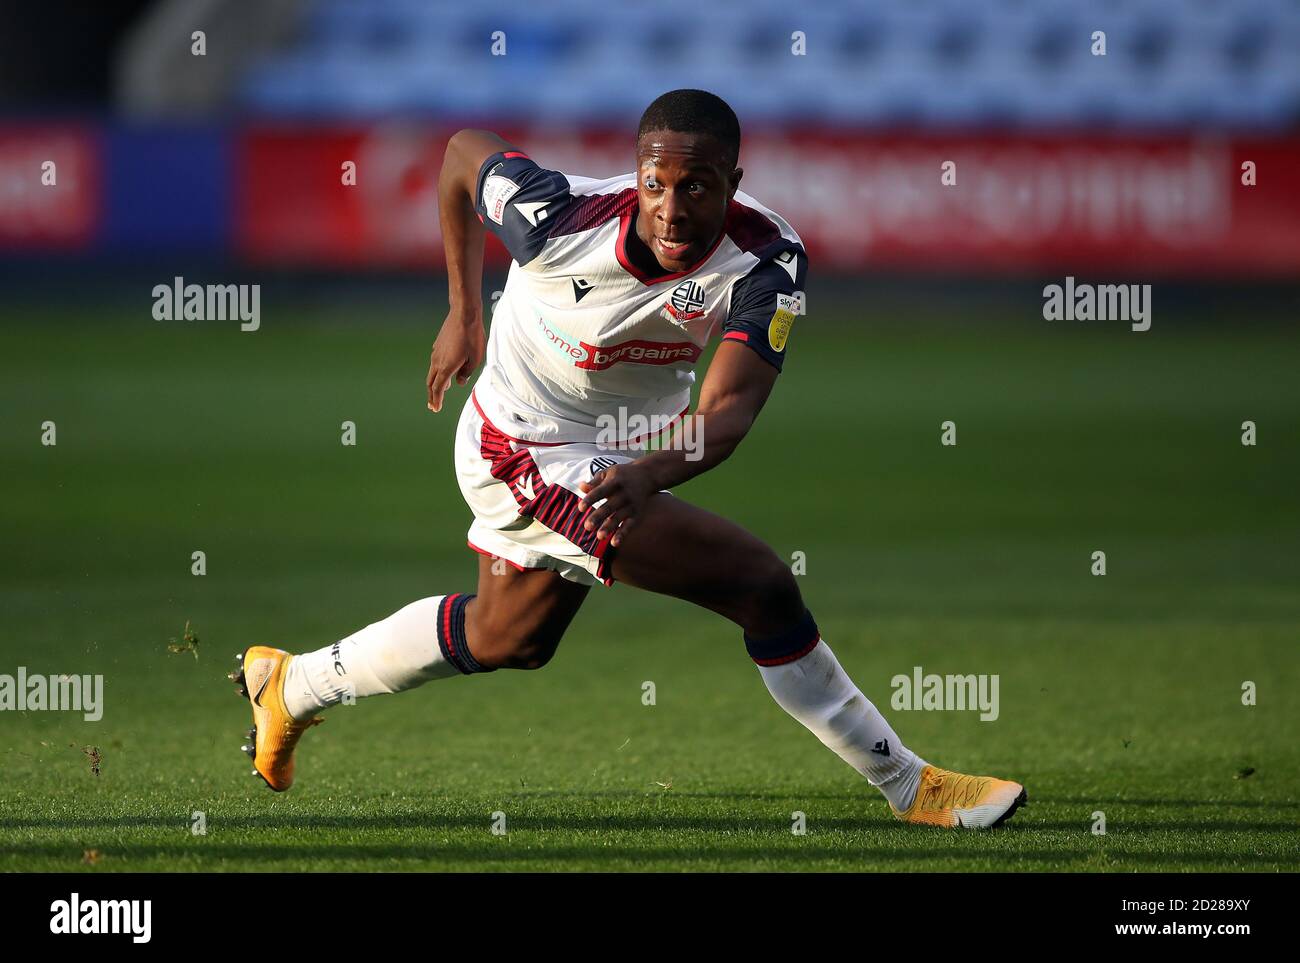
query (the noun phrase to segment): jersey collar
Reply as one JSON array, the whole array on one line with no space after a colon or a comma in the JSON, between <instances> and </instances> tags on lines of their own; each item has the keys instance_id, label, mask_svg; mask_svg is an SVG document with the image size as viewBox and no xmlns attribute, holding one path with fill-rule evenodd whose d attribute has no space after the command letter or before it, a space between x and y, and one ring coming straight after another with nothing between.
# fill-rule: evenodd
<instances>
[{"instance_id":1,"label":"jersey collar","mask_svg":"<svg viewBox=\"0 0 1300 963\"><path fill-rule=\"evenodd\" d=\"M638 215L639 207L635 205L620 215L620 230L616 245L616 256L619 263L627 272L647 286L680 278L696 271L709 260L727 233L727 228L731 219L731 211L729 206L727 221L712 245L697 261L684 270L673 272L665 272L660 269L653 273L648 273L632 262L629 252L629 246L635 244L646 256L648 261L654 261L654 255L634 231L633 226Z\"/></svg>"}]
</instances>

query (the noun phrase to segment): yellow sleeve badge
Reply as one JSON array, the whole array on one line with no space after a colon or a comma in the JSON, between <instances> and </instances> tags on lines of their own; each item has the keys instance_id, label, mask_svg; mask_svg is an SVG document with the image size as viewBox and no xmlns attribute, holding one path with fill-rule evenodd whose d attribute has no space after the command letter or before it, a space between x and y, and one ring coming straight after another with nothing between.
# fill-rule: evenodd
<instances>
[{"instance_id":1,"label":"yellow sleeve badge","mask_svg":"<svg viewBox=\"0 0 1300 963\"><path fill-rule=\"evenodd\" d=\"M768 337L771 347L777 351L783 351L795 317L804 313L804 301L803 292L797 292L793 295L777 294L777 307L768 327Z\"/></svg>"}]
</instances>

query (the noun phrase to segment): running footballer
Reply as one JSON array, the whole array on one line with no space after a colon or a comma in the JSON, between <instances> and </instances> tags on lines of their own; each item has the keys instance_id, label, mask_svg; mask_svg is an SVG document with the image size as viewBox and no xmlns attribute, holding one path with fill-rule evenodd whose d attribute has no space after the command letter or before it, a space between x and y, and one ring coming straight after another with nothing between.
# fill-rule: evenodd
<instances>
[{"instance_id":1,"label":"running footballer","mask_svg":"<svg viewBox=\"0 0 1300 963\"><path fill-rule=\"evenodd\" d=\"M277 792L291 787L296 744L324 709L346 700L410 689L432 680L546 665L593 585L618 584L680 598L733 622L773 699L883 794L898 820L939 827L983 828L1001 825L1027 798L1020 783L939 769L913 753L842 669L805 604L791 569L770 547L734 523L668 493L672 488L725 462L755 421L782 370L794 321L803 313L808 260L799 236L785 219L740 190L740 125L729 105L709 92L685 89L663 94L647 108L638 126L634 172L602 180L542 168L521 148L483 130L462 130L450 139L439 181L440 214L449 280L449 310L432 350L426 383L428 409L441 412L453 383L464 386L482 365L460 413L454 455L459 485L473 516L467 543L480 556L477 592L430 596L315 652L297 655L261 645L248 648L234 677L251 704L254 724L247 747L256 773ZM501 239L514 260L486 337L481 288L486 231ZM618 436L617 426L680 424L688 417L695 445L647 447L645 436ZM721 340L703 381L695 413L687 415L696 362L713 339Z\"/></svg>"}]
</instances>

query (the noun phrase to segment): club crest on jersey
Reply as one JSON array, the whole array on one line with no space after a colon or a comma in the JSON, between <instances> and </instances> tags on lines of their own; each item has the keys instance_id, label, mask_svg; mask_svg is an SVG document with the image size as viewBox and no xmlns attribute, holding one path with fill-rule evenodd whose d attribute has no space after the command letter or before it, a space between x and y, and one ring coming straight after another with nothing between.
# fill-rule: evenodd
<instances>
[{"instance_id":1,"label":"club crest on jersey","mask_svg":"<svg viewBox=\"0 0 1300 963\"><path fill-rule=\"evenodd\" d=\"M482 195L483 206L488 217L499 225L503 223L504 214L507 202L520 190L519 185L510 179L500 175L493 174L487 177L484 183Z\"/></svg>"},{"instance_id":2,"label":"club crest on jersey","mask_svg":"<svg viewBox=\"0 0 1300 963\"><path fill-rule=\"evenodd\" d=\"M692 280L686 280L677 285L664 305L663 314L674 324L681 325L704 316L705 292L701 284Z\"/></svg>"},{"instance_id":3,"label":"club crest on jersey","mask_svg":"<svg viewBox=\"0 0 1300 963\"><path fill-rule=\"evenodd\" d=\"M776 309L768 327L768 339L773 350L778 351L784 350L795 317L804 313L804 300L803 291L790 295L778 293Z\"/></svg>"}]
</instances>

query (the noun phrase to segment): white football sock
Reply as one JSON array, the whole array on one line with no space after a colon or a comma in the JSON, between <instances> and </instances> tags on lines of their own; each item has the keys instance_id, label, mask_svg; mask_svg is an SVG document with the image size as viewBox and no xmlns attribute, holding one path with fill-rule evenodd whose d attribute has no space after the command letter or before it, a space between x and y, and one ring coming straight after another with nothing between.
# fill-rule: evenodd
<instances>
[{"instance_id":1,"label":"white football sock","mask_svg":"<svg viewBox=\"0 0 1300 963\"><path fill-rule=\"evenodd\" d=\"M348 699L396 692L415 687L427 681L461 674L461 670L445 658L439 644L438 631L439 607L445 596L437 596L413 602L386 618L368 626L332 645L296 657L289 663L284 690L286 708L295 719L302 719Z\"/></svg>"},{"instance_id":2,"label":"white football sock","mask_svg":"<svg viewBox=\"0 0 1300 963\"><path fill-rule=\"evenodd\" d=\"M827 644L821 640L807 655L785 664L758 667L764 682L777 703L884 794L895 809L906 810L914 800L921 772L926 763L908 749L876 708L860 691L844 671Z\"/></svg>"}]
</instances>

